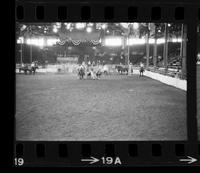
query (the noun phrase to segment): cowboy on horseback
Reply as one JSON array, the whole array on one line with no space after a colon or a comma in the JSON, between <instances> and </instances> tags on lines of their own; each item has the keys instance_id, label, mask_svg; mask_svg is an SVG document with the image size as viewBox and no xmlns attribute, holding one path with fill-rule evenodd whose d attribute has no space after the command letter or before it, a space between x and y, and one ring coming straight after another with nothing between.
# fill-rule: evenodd
<instances>
[{"instance_id":1,"label":"cowboy on horseback","mask_svg":"<svg viewBox=\"0 0 200 173\"><path fill-rule=\"evenodd\" d=\"M79 64L78 73L79 79L84 79L85 71L85 69L82 63L80 66Z\"/></svg>"}]
</instances>

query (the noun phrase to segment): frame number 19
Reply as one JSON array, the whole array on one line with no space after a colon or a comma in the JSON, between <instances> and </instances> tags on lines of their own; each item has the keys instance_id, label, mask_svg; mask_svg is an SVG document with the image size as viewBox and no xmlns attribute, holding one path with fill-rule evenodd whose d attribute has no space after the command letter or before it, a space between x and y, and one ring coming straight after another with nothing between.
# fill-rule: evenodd
<instances>
[{"instance_id":1,"label":"frame number 19","mask_svg":"<svg viewBox=\"0 0 200 173\"><path fill-rule=\"evenodd\" d=\"M14 161L15 166L22 166L24 163L24 159L22 158L15 158Z\"/></svg>"}]
</instances>

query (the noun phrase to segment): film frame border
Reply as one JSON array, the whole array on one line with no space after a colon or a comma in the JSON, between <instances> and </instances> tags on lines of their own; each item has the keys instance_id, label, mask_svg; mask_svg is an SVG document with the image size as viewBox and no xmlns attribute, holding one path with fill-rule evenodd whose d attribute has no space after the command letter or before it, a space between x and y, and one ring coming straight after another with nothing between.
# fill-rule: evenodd
<instances>
[{"instance_id":1,"label":"film frame border","mask_svg":"<svg viewBox=\"0 0 200 173\"><path fill-rule=\"evenodd\" d=\"M87 166L162 166L167 166L188 165L190 164L178 161L185 156L191 156L195 158L200 158L200 144L197 138L196 101L196 64L197 42L197 26L200 22L200 3L196 4L188 3L182 4L174 2L174 3L149 2L133 3L114 1L116 3L110 2L90 2L86 3L74 2L53 2L49 3L45 1L40 3L31 1L17 1L15 5L16 9L16 22L22 23L57 22L81 22L126 22L130 21L139 22L156 22L160 23L165 22L183 23L187 25L188 32L187 57L194 57L187 60L187 69L191 73L187 73L188 77L187 83L187 125L188 139L185 141L65 141L61 142L33 141L16 141L14 148L15 155L14 158L25 158L26 162L22 166L62 166L66 167ZM90 156L103 157L121 157L122 165L104 164L91 164L80 162L81 158ZM130 9L137 11L131 14ZM199 165L198 162L191 164L194 165ZM63 151L65 154L62 156ZM19 167L21 165L15 165Z\"/></svg>"}]
</instances>

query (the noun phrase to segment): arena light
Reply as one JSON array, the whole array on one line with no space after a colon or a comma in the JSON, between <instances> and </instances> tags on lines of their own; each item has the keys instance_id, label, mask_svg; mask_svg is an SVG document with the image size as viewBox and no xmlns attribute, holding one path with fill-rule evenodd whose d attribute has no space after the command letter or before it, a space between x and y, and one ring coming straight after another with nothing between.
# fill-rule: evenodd
<instances>
[{"instance_id":1,"label":"arena light","mask_svg":"<svg viewBox=\"0 0 200 173\"><path fill-rule=\"evenodd\" d=\"M19 37L17 40L18 45L19 44L23 44L24 42L24 38L23 37Z\"/></svg>"},{"instance_id":2,"label":"arena light","mask_svg":"<svg viewBox=\"0 0 200 173\"><path fill-rule=\"evenodd\" d=\"M42 38L34 38L30 39L30 38L26 40L26 44L31 45L40 46L38 47L43 47L44 45L44 39Z\"/></svg>"},{"instance_id":3,"label":"arena light","mask_svg":"<svg viewBox=\"0 0 200 173\"><path fill-rule=\"evenodd\" d=\"M55 44L60 40L55 38L54 38L51 38L47 39L47 46L51 46Z\"/></svg>"},{"instance_id":4,"label":"arena light","mask_svg":"<svg viewBox=\"0 0 200 173\"><path fill-rule=\"evenodd\" d=\"M105 41L105 45L108 46L122 46L122 39L120 38L115 37L117 38L112 37L114 38L106 38Z\"/></svg>"},{"instance_id":5,"label":"arena light","mask_svg":"<svg viewBox=\"0 0 200 173\"><path fill-rule=\"evenodd\" d=\"M71 27L71 23L66 23L66 28L69 30Z\"/></svg>"},{"instance_id":6,"label":"arena light","mask_svg":"<svg viewBox=\"0 0 200 173\"><path fill-rule=\"evenodd\" d=\"M26 25L22 25L21 30L22 31L26 29Z\"/></svg>"},{"instance_id":7,"label":"arena light","mask_svg":"<svg viewBox=\"0 0 200 173\"><path fill-rule=\"evenodd\" d=\"M91 27L87 27L86 30L88 33L92 32L92 28Z\"/></svg>"},{"instance_id":8,"label":"arena light","mask_svg":"<svg viewBox=\"0 0 200 173\"><path fill-rule=\"evenodd\" d=\"M127 45L131 46L132 45L139 45L146 44L146 39L144 38L129 38L129 40L127 40ZM157 43L156 41L157 44L161 44L165 43L165 39L163 38L157 39ZM155 43L155 39L151 38L149 40L149 44L154 44ZM177 43L177 40L176 41Z\"/></svg>"},{"instance_id":9,"label":"arena light","mask_svg":"<svg viewBox=\"0 0 200 173\"><path fill-rule=\"evenodd\" d=\"M127 41L127 45L130 45L128 46L133 45L138 45L145 44L145 39L133 38L129 38Z\"/></svg>"},{"instance_id":10,"label":"arena light","mask_svg":"<svg viewBox=\"0 0 200 173\"><path fill-rule=\"evenodd\" d=\"M157 44L161 44L165 43L165 39L163 38L159 38L161 39L157 39Z\"/></svg>"},{"instance_id":11,"label":"arena light","mask_svg":"<svg viewBox=\"0 0 200 173\"><path fill-rule=\"evenodd\" d=\"M177 38L172 38L171 42L172 41L173 42L177 42Z\"/></svg>"},{"instance_id":12,"label":"arena light","mask_svg":"<svg viewBox=\"0 0 200 173\"><path fill-rule=\"evenodd\" d=\"M138 29L139 28L139 24L137 23L133 23L133 29Z\"/></svg>"},{"instance_id":13,"label":"arena light","mask_svg":"<svg viewBox=\"0 0 200 173\"><path fill-rule=\"evenodd\" d=\"M44 39L42 38L37 39L37 40L36 44L37 42L36 46L43 47L44 45Z\"/></svg>"},{"instance_id":14,"label":"arena light","mask_svg":"<svg viewBox=\"0 0 200 173\"><path fill-rule=\"evenodd\" d=\"M53 29L54 34L55 33L59 32L58 31L58 30L55 26Z\"/></svg>"},{"instance_id":15,"label":"arena light","mask_svg":"<svg viewBox=\"0 0 200 173\"><path fill-rule=\"evenodd\" d=\"M31 39L27 39L26 42L29 46L31 43Z\"/></svg>"},{"instance_id":16,"label":"arena light","mask_svg":"<svg viewBox=\"0 0 200 173\"><path fill-rule=\"evenodd\" d=\"M106 23L105 25L104 23L102 26L102 29L106 29L107 27Z\"/></svg>"},{"instance_id":17,"label":"arena light","mask_svg":"<svg viewBox=\"0 0 200 173\"><path fill-rule=\"evenodd\" d=\"M93 24L95 23L89 23L86 25L91 26L95 25Z\"/></svg>"},{"instance_id":18,"label":"arena light","mask_svg":"<svg viewBox=\"0 0 200 173\"><path fill-rule=\"evenodd\" d=\"M173 43L178 42L182 42L182 39L180 38L172 38L171 42L175 42Z\"/></svg>"},{"instance_id":19,"label":"arena light","mask_svg":"<svg viewBox=\"0 0 200 173\"><path fill-rule=\"evenodd\" d=\"M129 23L120 23L121 26L125 28L128 28Z\"/></svg>"},{"instance_id":20,"label":"arena light","mask_svg":"<svg viewBox=\"0 0 200 173\"><path fill-rule=\"evenodd\" d=\"M177 41L178 42L182 42L182 38L178 38Z\"/></svg>"},{"instance_id":21,"label":"arena light","mask_svg":"<svg viewBox=\"0 0 200 173\"><path fill-rule=\"evenodd\" d=\"M155 43L155 39L149 39L149 44L154 44Z\"/></svg>"},{"instance_id":22,"label":"arena light","mask_svg":"<svg viewBox=\"0 0 200 173\"><path fill-rule=\"evenodd\" d=\"M76 23L75 27L77 28L75 29L83 29L85 27L85 23Z\"/></svg>"},{"instance_id":23,"label":"arena light","mask_svg":"<svg viewBox=\"0 0 200 173\"><path fill-rule=\"evenodd\" d=\"M57 28L61 28L61 23L57 22L56 25Z\"/></svg>"}]
</instances>

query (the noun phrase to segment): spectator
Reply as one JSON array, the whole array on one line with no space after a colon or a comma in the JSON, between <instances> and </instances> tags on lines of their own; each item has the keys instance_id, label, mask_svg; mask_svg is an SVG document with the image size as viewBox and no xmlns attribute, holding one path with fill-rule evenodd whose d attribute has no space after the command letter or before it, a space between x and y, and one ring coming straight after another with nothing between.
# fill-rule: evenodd
<instances>
[{"instance_id":1,"label":"spectator","mask_svg":"<svg viewBox=\"0 0 200 173\"><path fill-rule=\"evenodd\" d=\"M144 65L141 61L140 63L140 76L143 76L144 69Z\"/></svg>"}]
</instances>

